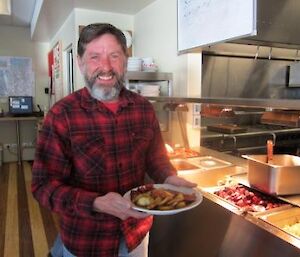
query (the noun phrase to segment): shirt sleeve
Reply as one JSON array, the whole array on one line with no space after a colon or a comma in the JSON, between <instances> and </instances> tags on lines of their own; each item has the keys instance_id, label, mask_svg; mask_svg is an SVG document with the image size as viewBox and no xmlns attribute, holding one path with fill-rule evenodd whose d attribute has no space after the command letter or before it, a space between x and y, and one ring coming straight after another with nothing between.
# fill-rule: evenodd
<instances>
[{"instance_id":1,"label":"shirt sleeve","mask_svg":"<svg viewBox=\"0 0 300 257\"><path fill-rule=\"evenodd\" d=\"M97 192L90 192L74 186L70 184L72 168L70 145L70 141L68 135L68 122L63 113L55 113L55 111L49 111L44 121L43 127L39 134L38 139L35 158L32 171L32 182L31 186L33 195L39 202L43 206L55 212L62 214L77 215L85 217L100 219L106 214L93 211L93 203L98 194Z\"/></svg>"},{"instance_id":2,"label":"shirt sleeve","mask_svg":"<svg viewBox=\"0 0 300 257\"><path fill-rule=\"evenodd\" d=\"M151 141L147 156L147 168L148 166L147 172L152 179L157 183L163 183L168 176L176 175L177 173L176 169L172 165L170 162L161 133L158 121L153 110L152 118L153 120L152 125L153 123L153 139Z\"/></svg>"}]
</instances>

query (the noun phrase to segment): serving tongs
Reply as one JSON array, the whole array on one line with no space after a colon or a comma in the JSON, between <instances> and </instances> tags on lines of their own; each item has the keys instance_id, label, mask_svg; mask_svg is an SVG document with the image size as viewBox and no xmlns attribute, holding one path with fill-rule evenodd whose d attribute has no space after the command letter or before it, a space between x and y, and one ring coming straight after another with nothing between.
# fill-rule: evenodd
<instances>
[{"instance_id":1,"label":"serving tongs","mask_svg":"<svg viewBox=\"0 0 300 257\"><path fill-rule=\"evenodd\" d=\"M274 144L272 140L267 140L267 152L266 159L266 163L272 164L273 158L273 152Z\"/></svg>"}]
</instances>

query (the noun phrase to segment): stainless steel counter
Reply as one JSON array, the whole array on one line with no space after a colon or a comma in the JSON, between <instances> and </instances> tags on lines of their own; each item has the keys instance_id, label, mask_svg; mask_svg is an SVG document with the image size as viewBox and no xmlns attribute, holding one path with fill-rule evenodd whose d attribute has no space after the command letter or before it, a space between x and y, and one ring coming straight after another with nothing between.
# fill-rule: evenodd
<instances>
[{"instance_id":1,"label":"stainless steel counter","mask_svg":"<svg viewBox=\"0 0 300 257\"><path fill-rule=\"evenodd\" d=\"M203 192L204 200L199 206L192 210L175 215L169 216L156 216L154 222L150 235L150 257L207 257L215 256L222 257L261 257L280 257L285 256L289 257L300 256L300 239L297 238L285 232L281 229L252 214L241 212L238 208L210 192L203 189L215 186L218 180L229 174L234 174L242 179L246 179L244 171L247 169L247 160L202 147L198 149L193 149L199 151L202 156L209 155L232 163L234 165L224 168L204 171L197 173L194 172L183 176L189 179L195 181Z\"/></svg>"}]
</instances>

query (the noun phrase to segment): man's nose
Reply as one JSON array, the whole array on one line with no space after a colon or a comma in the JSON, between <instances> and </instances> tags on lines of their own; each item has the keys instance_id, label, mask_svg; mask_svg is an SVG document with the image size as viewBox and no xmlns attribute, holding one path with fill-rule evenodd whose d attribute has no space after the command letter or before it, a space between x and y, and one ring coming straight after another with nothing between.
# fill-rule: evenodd
<instances>
[{"instance_id":1,"label":"man's nose","mask_svg":"<svg viewBox=\"0 0 300 257\"><path fill-rule=\"evenodd\" d=\"M107 56L103 56L100 61L100 65L102 69L108 71L112 69L110 58Z\"/></svg>"}]
</instances>

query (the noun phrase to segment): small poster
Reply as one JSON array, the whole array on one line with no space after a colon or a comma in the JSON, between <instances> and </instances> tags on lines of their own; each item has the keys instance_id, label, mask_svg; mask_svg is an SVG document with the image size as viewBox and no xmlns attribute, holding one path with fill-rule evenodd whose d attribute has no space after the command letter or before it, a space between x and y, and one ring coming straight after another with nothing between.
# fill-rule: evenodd
<instances>
[{"instance_id":1,"label":"small poster","mask_svg":"<svg viewBox=\"0 0 300 257\"><path fill-rule=\"evenodd\" d=\"M32 59L27 57L20 57L0 56L0 97L15 96L34 96L35 92L35 82L34 73L32 69Z\"/></svg>"},{"instance_id":2,"label":"small poster","mask_svg":"<svg viewBox=\"0 0 300 257\"><path fill-rule=\"evenodd\" d=\"M55 96L55 102L59 100L63 97L63 78L62 59L62 45L60 41L54 46L53 51L53 59L54 57L53 64L53 74L52 72L53 89L52 87L53 92L52 92Z\"/></svg>"}]
</instances>

